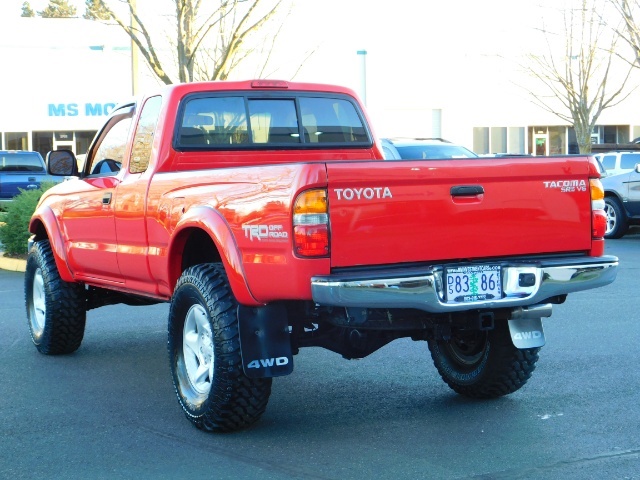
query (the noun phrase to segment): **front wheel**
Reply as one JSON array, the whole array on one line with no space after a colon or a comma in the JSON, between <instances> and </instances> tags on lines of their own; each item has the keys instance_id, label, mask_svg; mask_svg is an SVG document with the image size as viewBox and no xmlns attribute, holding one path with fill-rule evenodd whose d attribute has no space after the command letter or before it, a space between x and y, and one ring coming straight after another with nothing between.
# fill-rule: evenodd
<instances>
[{"instance_id":1,"label":"front wheel","mask_svg":"<svg viewBox=\"0 0 640 480\"><path fill-rule=\"evenodd\" d=\"M85 292L83 284L64 282L59 275L49 241L45 240L34 243L29 253L25 271L25 297L28 322L32 340L39 352L51 355L72 353L78 349L83 339L86 320L86 307Z\"/></svg>"},{"instance_id":2,"label":"front wheel","mask_svg":"<svg viewBox=\"0 0 640 480\"><path fill-rule=\"evenodd\" d=\"M627 233L629 225L623 208L619 200L615 197L605 197L605 208L604 208L607 218L607 224L604 237L613 239L620 238Z\"/></svg>"},{"instance_id":3,"label":"front wheel","mask_svg":"<svg viewBox=\"0 0 640 480\"><path fill-rule=\"evenodd\" d=\"M205 264L191 267L184 272L177 283L171 304L168 329L168 348L174 387L181 405L188 419L198 428L209 431L226 432L245 428L256 422L265 411L271 391L271 378L250 379L244 374L241 357L237 312L239 307L232 293L223 267L219 264Z\"/></svg>"},{"instance_id":4,"label":"front wheel","mask_svg":"<svg viewBox=\"0 0 640 480\"><path fill-rule=\"evenodd\" d=\"M497 322L494 329L489 331L455 332L449 340L429 340L428 344L434 364L444 381L457 393L472 398L495 398L515 392L523 386L531 376L538 358L539 348L517 349L512 343L507 322Z\"/></svg>"}]
</instances>

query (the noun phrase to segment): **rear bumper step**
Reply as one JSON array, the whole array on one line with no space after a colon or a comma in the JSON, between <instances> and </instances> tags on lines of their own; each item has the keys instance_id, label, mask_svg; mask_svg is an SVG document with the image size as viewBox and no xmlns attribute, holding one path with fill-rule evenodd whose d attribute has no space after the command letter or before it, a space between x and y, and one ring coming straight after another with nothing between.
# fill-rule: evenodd
<instances>
[{"instance_id":1,"label":"rear bumper step","mask_svg":"<svg viewBox=\"0 0 640 480\"><path fill-rule=\"evenodd\" d=\"M407 269L365 270L354 273L342 273L311 277L312 299L319 305L351 307L384 308L413 308L434 313L461 311L473 309L490 309L525 306L542 303L553 297L604 286L614 281L617 273L618 258L613 256L597 257L580 257L537 261L489 262L466 264L471 265L497 264L501 266L502 276L502 297L498 299L484 300L461 303L446 303L443 279L445 265ZM521 286L522 275L535 279L535 283Z\"/></svg>"}]
</instances>

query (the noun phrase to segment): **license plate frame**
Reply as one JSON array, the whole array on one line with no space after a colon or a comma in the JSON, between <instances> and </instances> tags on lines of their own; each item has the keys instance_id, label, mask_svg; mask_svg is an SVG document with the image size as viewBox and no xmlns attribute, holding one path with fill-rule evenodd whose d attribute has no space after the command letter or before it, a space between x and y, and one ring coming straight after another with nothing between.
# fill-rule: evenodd
<instances>
[{"instance_id":1,"label":"license plate frame","mask_svg":"<svg viewBox=\"0 0 640 480\"><path fill-rule=\"evenodd\" d=\"M500 265L472 265L445 268L445 302L449 304L458 304L471 303L479 301L496 300L502 298L502 269Z\"/></svg>"}]
</instances>

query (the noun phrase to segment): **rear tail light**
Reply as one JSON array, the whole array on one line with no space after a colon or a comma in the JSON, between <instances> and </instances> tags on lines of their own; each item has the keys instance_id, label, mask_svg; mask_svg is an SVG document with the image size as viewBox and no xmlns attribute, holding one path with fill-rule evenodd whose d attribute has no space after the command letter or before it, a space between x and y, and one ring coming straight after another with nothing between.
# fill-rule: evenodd
<instances>
[{"instance_id":1,"label":"rear tail light","mask_svg":"<svg viewBox=\"0 0 640 480\"><path fill-rule=\"evenodd\" d=\"M590 181L591 205L592 215L592 238L603 238L606 232L607 220L606 214L604 210L605 206L604 197L604 188L600 180L592 178Z\"/></svg>"},{"instance_id":2,"label":"rear tail light","mask_svg":"<svg viewBox=\"0 0 640 480\"><path fill-rule=\"evenodd\" d=\"M301 193L297 198L294 205L293 225L294 239L294 251L296 255L307 257L326 257L330 254L329 235L327 192L325 189L312 189Z\"/></svg>"}]
</instances>

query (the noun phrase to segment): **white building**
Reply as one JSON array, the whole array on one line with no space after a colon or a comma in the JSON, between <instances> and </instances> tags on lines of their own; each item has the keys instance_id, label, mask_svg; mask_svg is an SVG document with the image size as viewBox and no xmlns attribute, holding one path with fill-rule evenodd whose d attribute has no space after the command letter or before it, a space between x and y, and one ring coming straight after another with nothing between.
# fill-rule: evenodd
<instances>
[{"instance_id":1,"label":"white building","mask_svg":"<svg viewBox=\"0 0 640 480\"><path fill-rule=\"evenodd\" d=\"M44 153L52 149L67 148L77 153L84 153L95 133L113 107L131 96L131 49L129 40L113 27L81 19L4 18L0 22L0 56L2 63L0 78L0 148L34 150Z\"/></svg>"},{"instance_id":2,"label":"white building","mask_svg":"<svg viewBox=\"0 0 640 480\"><path fill-rule=\"evenodd\" d=\"M532 103L526 90L518 86L531 80L524 78L516 60L526 53L524 28L496 17L494 23L478 25L471 12L466 23L456 23L456 30L451 31L451 23L404 17L406 36L383 35L386 30L374 22L360 22L358 31L343 38L341 33L356 25L348 16L323 19L315 17L293 19L297 27L290 35L311 35L313 31L326 31L327 22L333 22L332 35L305 63L294 80L345 84L360 93L366 84L366 101L378 136L442 137L465 145L478 153L518 153L549 154L577 153L576 137L567 123ZM79 154L84 153L95 133L113 107L132 96L131 42L119 27L81 19L4 18L0 22L0 149L30 149L44 153L55 148L68 148ZM623 143L640 136L639 92L634 92L629 98L616 107L604 111L593 134L594 141L601 143ZM157 83L140 58L139 76L141 89ZM279 51L281 65L293 64L301 58L299 48L296 55L289 51ZM356 53L364 48L366 46L366 78L361 77L363 56ZM287 67L274 72L272 77L287 79ZM631 86L640 84L640 70L631 81ZM514 8L513 2L504 1L503 8Z\"/></svg>"}]
</instances>

